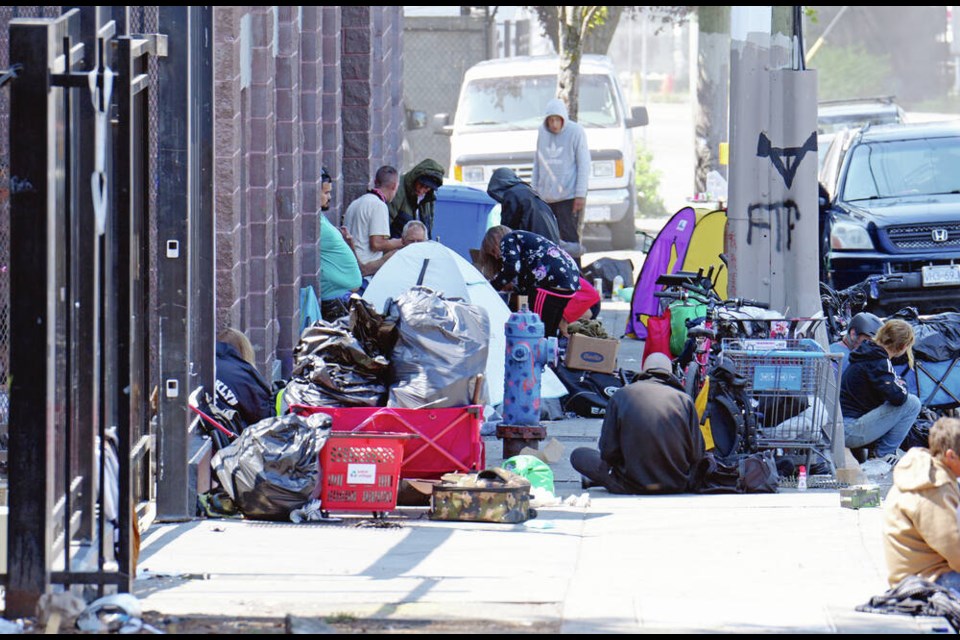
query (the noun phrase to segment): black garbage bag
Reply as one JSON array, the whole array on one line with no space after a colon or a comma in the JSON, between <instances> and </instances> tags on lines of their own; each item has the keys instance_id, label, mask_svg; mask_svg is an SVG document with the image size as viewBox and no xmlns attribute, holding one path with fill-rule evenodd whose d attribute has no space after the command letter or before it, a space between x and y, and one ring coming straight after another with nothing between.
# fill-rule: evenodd
<instances>
[{"instance_id":1,"label":"black garbage bag","mask_svg":"<svg viewBox=\"0 0 960 640\"><path fill-rule=\"evenodd\" d=\"M362 368L334 361L330 361L319 355L307 355L299 358L293 369L291 379L284 388L283 400L288 405L360 407L385 406L387 386L384 380L387 374L387 368L374 374L369 368Z\"/></svg>"},{"instance_id":2,"label":"black garbage bag","mask_svg":"<svg viewBox=\"0 0 960 640\"><path fill-rule=\"evenodd\" d=\"M458 300L448 299L428 287L416 286L407 290L390 303L390 315L397 314L399 335L391 357L391 385L387 407L418 408L428 404L433 408L471 405L478 376L486 370L491 330L488 313L482 307ZM485 381L477 398L479 403L486 404L488 400Z\"/></svg>"},{"instance_id":3,"label":"black garbage bag","mask_svg":"<svg viewBox=\"0 0 960 640\"><path fill-rule=\"evenodd\" d=\"M931 362L949 361L960 357L960 312L945 312L920 318L915 308L909 307L899 311L891 317L905 320L912 326L915 336L915 342L912 349L916 359Z\"/></svg>"},{"instance_id":4,"label":"black garbage bag","mask_svg":"<svg viewBox=\"0 0 960 640\"><path fill-rule=\"evenodd\" d=\"M606 257L602 257L585 266L582 271L583 277L593 284L596 278L601 278L603 282L603 291L609 294L613 288L613 282L618 274L623 278L623 287L628 288L634 286L633 275L634 271L633 262L629 259L617 259Z\"/></svg>"},{"instance_id":5,"label":"black garbage bag","mask_svg":"<svg viewBox=\"0 0 960 640\"><path fill-rule=\"evenodd\" d=\"M306 417L290 414L265 419L248 427L235 441L215 454L212 461L212 466L222 486L244 516L252 519L275 520L287 520L291 512L309 501L319 482L319 454L331 430L332 420L327 414L318 413Z\"/></svg>"}]
</instances>

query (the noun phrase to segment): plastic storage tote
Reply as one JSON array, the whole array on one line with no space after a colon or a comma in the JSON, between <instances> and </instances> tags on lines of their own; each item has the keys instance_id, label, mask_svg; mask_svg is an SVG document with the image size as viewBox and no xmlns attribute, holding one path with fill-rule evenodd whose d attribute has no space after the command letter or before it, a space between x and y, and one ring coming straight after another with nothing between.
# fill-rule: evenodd
<instances>
[{"instance_id":1,"label":"plastic storage tote","mask_svg":"<svg viewBox=\"0 0 960 640\"><path fill-rule=\"evenodd\" d=\"M375 407L314 407L292 404L290 411L303 415L319 412L328 413L333 419L333 432L371 433L395 433L418 436L404 441L404 452L401 478L422 479L439 479L443 474L453 472L467 473L483 469L485 465L485 449L480 433L482 421L482 405L472 405L461 407L422 409Z\"/></svg>"},{"instance_id":2,"label":"plastic storage tote","mask_svg":"<svg viewBox=\"0 0 960 640\"><path fill-rule=\"evenodd\" d=\"M437 189L432 234L432 238L453 250L472 264L473 260L470 254L470 249L479 249L482 240L487 228L488 217L492 207L497 204L485 191L464 185L452 184L445 184Z\"/></svg>"}]
</instances>

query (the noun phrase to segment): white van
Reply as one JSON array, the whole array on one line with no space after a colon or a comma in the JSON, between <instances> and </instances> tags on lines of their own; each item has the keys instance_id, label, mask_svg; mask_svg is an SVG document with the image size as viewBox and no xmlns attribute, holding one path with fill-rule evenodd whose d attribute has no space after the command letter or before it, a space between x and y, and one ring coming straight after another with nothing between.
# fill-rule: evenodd
<instances>
[{"instance_id":1,"label":"white van","mask_svg":"<svg viewBox=\"0 0 960 640\"><path fill-rule=\"evenodd\" d=\"M480 62L466 71L462 85L454 124L450 125L448 113L435 116L438 132L451 135L451 175L454 179L485 191L492 171L501 166L511 167L523 181L530 181L539 127L542 123L547 102L556 96L559 61L557 55L497 59ZM608 227L613 249L633 249L635 241L636 188L634 175L635 153L631 128L647 124L648 119L645 107L627 108L611 61L607 56L583 55L580 66L579 115L575 118L586 130L592 161L585 216L585 236L590 237L601 227Z\"/></svg>"}]
</instances>

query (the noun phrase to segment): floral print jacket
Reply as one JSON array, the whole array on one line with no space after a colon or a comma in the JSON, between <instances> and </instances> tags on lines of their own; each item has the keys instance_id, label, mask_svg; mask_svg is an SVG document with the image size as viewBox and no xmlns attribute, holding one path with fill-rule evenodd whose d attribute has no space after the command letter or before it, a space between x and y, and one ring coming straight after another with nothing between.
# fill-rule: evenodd
<instances>
[{"instance_id":1,"label":"floral print jacket","mask_svg":"<svg viewBox=\"0 0 960 640\"><path fill-rule=\"evenodd\" d=\"M529 232L517 230L505 235L500 242L503 264L500 271L490 282L495 289L500 290L511 282L519 295L534 296L538 288L572 293L580 288L580 270L569 254L553 242L539 235Z\"/></svg>"}]
</instances>

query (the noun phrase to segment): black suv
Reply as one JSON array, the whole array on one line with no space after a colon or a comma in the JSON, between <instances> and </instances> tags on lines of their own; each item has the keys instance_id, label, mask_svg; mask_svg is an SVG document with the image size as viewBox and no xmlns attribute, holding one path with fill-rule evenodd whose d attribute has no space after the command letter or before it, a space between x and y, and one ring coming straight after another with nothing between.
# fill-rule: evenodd
<instances>
[{"instance_id":1,"label":"black suv","mask_svg":"<svg viewBox=\"0 0 960 640\"><path fill-rule=\"evenodd\" d=\"M872 275L893 275L882 280L871 308L889 314L907 306L915 306L922 313L960 310L960 121L930 123L881 125L839 132L827 150L820 173L821 205L825 238L829 233L829 247L824 246L827 281L838 290L860 282Z\"/></svg>"}]
</instances>

